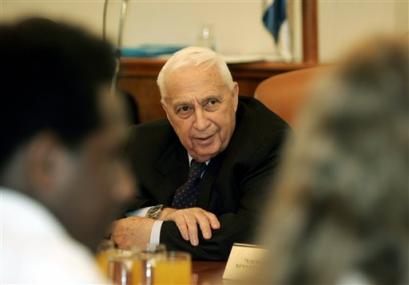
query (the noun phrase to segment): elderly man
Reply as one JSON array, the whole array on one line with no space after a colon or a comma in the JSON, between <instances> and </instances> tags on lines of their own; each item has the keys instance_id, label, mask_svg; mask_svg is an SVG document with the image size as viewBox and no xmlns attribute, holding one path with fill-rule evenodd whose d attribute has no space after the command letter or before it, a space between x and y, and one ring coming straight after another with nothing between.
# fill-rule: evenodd
<instances>
[{"instance_id":1,"label":"elderly man","mask_svg":"<svg viewBox=\"0 0 409 285\"><path fill-rule=\"evenodd\" d=\"M14 24L0 26L0 40L2 107L0 124L2 135L0 146L0 232L1 240L0 263L0 284L99 284L106 283L95 266L94 258L84 246L93 251L120 208L116 203L129 199L133 191L125 185L126 170L121 162L120 152L126 135L126 122L123 107L117 96L109 92L115 64L112 46L77 28L42 19L31 19Z\"/></svg>"},{"instance_id":2,"label":"elderly man","mask_svg":"<svg viewBox=\"0 0 409 285\"><path fill-rule=\"evenodd\" d=\"M162 68L157 80L161 93L161 102L168 119L134 127L127 151L134 171L138 176L140 191L131 208L140 210L117 222L113 231L113 239L120 247L141 246L148 242L165 244L168 248L188 251L197 259L221 260L226 259L234 242L250 242L267 194L266 185L270 183L279 158L280 148L288 128L286 123L253 98L238 98L239 89L237 83L233 82L229 69L223 60L210 49L191 47L175 53Z\"/></svg>"}]
</instances>

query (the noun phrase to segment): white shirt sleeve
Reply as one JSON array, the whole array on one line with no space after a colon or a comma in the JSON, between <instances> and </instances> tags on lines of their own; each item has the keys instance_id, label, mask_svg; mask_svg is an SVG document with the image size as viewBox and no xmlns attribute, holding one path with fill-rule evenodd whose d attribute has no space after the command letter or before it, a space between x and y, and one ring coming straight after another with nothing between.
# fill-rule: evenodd
<instances>
[{"instance_id":1,"label":"white shirt sleeve","mask_svg":"<svg viewBox=\"0 0 409 285\"><path fill-rule=\"evenodd\" d=\"M160 233L163 221L161 220L156 220L153 225L152 228L150 236L150 243L153 244L159 244L160 242Z\"/></svg>"}]
</instances>

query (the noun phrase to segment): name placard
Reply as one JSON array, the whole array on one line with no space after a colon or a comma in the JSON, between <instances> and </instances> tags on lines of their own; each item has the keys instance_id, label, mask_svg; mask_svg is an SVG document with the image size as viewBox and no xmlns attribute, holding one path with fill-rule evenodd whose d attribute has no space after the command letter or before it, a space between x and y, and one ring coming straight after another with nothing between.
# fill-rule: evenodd
<instances>
[{"instance_id":1,"label":"name placard","mask_svg":"<svg viewBox=\"0 0 409 285\"><path fill-rule=\"evenodd\" d=\"M248 244L234 243L227 262L225 270L223 275L223 279L235 280L239 280L244 281L255 276L252 274L256 273L260 266L267 251L267 250L261 247L256 245Z\"/></svg>"}]
</instances>

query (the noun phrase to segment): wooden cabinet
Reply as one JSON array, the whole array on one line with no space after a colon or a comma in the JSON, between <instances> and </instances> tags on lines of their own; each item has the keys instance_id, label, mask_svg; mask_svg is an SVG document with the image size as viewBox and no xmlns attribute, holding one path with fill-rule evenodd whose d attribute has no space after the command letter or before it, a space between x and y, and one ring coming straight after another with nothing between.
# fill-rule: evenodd
<instances>
[{"instance_id":1,"label":"wooden cabinet","mask_svg":"<svg viewBox=\"0 0 409 285\"><path fill-rule=\"evenodd\" d=\"M119 89L132 95L137 102L139 107L139 113L141 122L147 122L156 120L165 117L165 114L161 107L159 90L156 84L156 78L165 61L161 59L139 58L123 58L121 61L121 70L118 83ZM269 62L254 62L256 63L236 64L229 65L232 75L234 80L238 82L240 91L240 95L253 96L254 90L261 81L271 76L281 73L308 67L314 64L300 64Z\"/></svg>"}]
</instances>

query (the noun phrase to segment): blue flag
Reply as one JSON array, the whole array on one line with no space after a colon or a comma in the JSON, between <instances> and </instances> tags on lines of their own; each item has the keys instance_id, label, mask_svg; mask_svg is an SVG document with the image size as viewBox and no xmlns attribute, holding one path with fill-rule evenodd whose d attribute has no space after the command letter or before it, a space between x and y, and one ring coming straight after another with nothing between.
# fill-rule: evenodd
<instances>
[{"instance_id":1,"label":"blue flag","mask_svg":"<svg viewBox=\"0 0 409 285\"><path fill-rule=\"evenodd\" d=\"M286 19L286 0L273 0L273 2L267 6L267 8L263 16L263 22L268 31L272 34L275 41L277 44L279 37L279 32L281 27L283 23Z\"/></svg>"}]
</instances>

